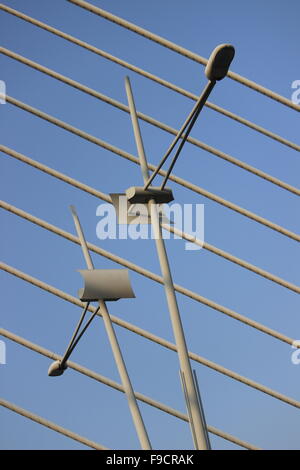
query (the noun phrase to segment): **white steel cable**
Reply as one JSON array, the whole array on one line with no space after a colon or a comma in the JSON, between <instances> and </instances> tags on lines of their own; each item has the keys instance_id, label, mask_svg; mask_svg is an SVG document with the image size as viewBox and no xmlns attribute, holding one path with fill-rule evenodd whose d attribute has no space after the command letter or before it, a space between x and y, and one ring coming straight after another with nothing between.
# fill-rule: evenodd
<instances>
[{"instance_id":1,"label":"white steel cable","mask_svg":"<svg viewBox=\"0 0 300 470\"><path fill-rule=\"evenodd\" d=\"M80 83L39 64L6 48L2 48L1 52L5 55L49 76L62 82L121 110L129 113L129 109L126 105ZM294 194L300 195L300 189L286 183L277 178L270 175L256 168L221 151L194 138L189 136L187 141L211 154L237 166L253 174ZM151 117L140 112L137 113L139 118L173 135L177 135L177 130Z\"/></svg>"},{"instance_id":2,"label":"white steel cable","mask_svg":"<svg viewBox=\"0 0 300 470\"><path fill-rule=\"evenodd\" d=\"M74 134L80 137L112 152L137 164L139 164L139 159L117 147L108 143L69 124L56 118L12 97L7 95L6 97L6 101L19 108L49 122ZM181 185L218 203L255 221L296 241L300 242L300 235L297 234L254 213L224 199L208 191L173 174L169 179ZM156 166L150 164L148 165L151 170L155 170ZM165 170L160 170L159 174L166 176Z\"/></svg>"},{"instance_id":3,"label":"white steel cable","mask_svg":"<svg viewBox=\"0 0 300 470\"><path fill-rule=\"evenodd\" d=\"M190 92L167 81L129 63L110 54L100 49L46 24L7 6L0 3L0 9L49 32L90 51L115 63L143 76L193 100L197 100L198 96ZM298 151L300 151L300 146L268 130L217 105L207 101L205 105L206 106L238 122L273 139Z\"/></svg>"},{"instance_id":4,"label":"white steel cable","mask_svg":"<svg viewBox=\"0 0 300 470\"><path fill-rule=\"evenodd\" d=\"M294 340L281 333L247 317L217 303L190 290L175 283L174 287L176 291L201 303L209 307L256 329L277 339L290 345L294 345ZM54 233L77 244L81 244L78 238L72 234L26 212L18 208L3 201L0 201L0 207L14 214ZM101 255L138 273L163 285L163 281L162 277L125 259L111 253L91 243L87 243L89 250ZM1 267L6 266L2 262Z\"/></svg>"},{"instance_id":5,"label":"white steel cable","mask_svg":"<svg viewBox=\"0 0 300 470\"><path fill-rule=\"evenodd\" d=\"M121 18L107 11L81 0L68 0L68 1L102 17L121 26L163 46L169 49L193 60L203 65L207 64L208 60L199 55L168 40L162 37ZM296 104L284 97L236 73L229 71L227 74L228 77L272 99L282 104L298 111L300 111L300 107Z\"/></svg>"},{"instance_id":6,"label":"white steel cable","mask_svg":"<svg viewBox=\"0 0 300 470\"><path fill-rule=\"evenodd\" d=\"M294 284L287 281L264 270L233 255L210 244L180 230L175 227L162 223L162 227L167 230L192 243L194 243L207 250L221 257L255 273L284 287L288 288L290 290L300 294L300 286Z\"/></svg>"},{"instance_id":7,"label":"white steel cable","mask_svg":"<svg viewBox=\"0 0 300 470\"><path fill-rule=\"evenodd\" d=\"M108 450L108 448L103 446L102 445L90 440L67 429L42 417L16 405L4 399L0 398L0 405L39 424L48 428L56 432L66 436L87 446L94 449L99 450ZM0 334L4 334L3 333L1 328Z\"/></svg>"},{"instance_id":8,"label":"white steel cable","mask_svg":"<svg viewBox=\"0 0 300 470\"><path fill-rule=\"evenodd\" d=\"M162 224L163 228L171 232L192 243L197 244L203 248L223 258L255 273L296 293L300 293L300 287L273 274L241 259L202 240L197 240L197 238L179 230L172 226L166 224ZM111 198L109 195L95 189L81 182L53 169L14 150L5 146L0 146L0 151L47 174L88 193L109 203L111 203Z\"/></svg>"},{"instance_id":9,"label":"white steel cable","mask_svg":"<svg viewBox=\"0 0 300 470\"><path fill-rule=\"evenodd\" d=\"M96 197L105 201L111 204L111 200L110 196L104 193L74 179L37 161L30 158L5 146L0 145L0 151L29 165L52 176L65 182L66 183L71 185Z\"/></svg>"},{"instance_id":10,"label":"white steel cable","mask_svg":"<svg viewBox=\"0 0 300 470\"><path fill-rule=\"evenodd\" d=\"M261 384L239 374L214 362L207 359L195 353L189 351L189 356L192 360L228 377L233 379L283 402L300 409L300 402ZM40 280L33 277L15 268L4 263L0 263L0 268L6 272L45 291L77 306L82 308L83 303L77 298ZM114 323L130 331L159 345L175 352L177 352L176 345L152 333L124 320L112 315L111 318ZM89 311L94 312L95 308L90 305ZM59 359L61 356L53 356L53 359ZM101 311L97 314L101 317ZM68 366L70 363L68 360Z\"/></svg>"},{"instance_id":11,"label":"white steel cable","mask_svg":"<svg viewBox=\"0 0 300 470\"><path fill-rule=\"evenodd\" d=\"M58 355L11 332L7 330L0 328L0 334L9 339L27 348L53 360L60 360L61 356ZM109 378L95 372L72 361L68 361L68 367L84 375L108 386L124 393L124 389L121 385ZM147 404L173 416L184 421L188 422L188 418L185 414L170 407L147 396L138 392L134 392L137 399ZM218 429L212 426L208 426L208 431L224 439L250 450L260 450L259 448Z\"/></svg>"}]
</instances>

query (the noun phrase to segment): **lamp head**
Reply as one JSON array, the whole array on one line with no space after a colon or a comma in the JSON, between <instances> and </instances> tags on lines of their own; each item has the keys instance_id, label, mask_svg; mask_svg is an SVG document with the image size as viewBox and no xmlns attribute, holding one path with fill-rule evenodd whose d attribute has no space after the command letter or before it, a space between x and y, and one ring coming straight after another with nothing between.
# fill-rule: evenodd
<instances>
[{"instance_id":1,"label":"lamp head","mask_svg":"<svg viewBox=\"0 0 300 470\"><path fill-rule=\"evenodd\" d=\"M65 364L61 364L61 361L57 360L58 361L54 361L50 366L48 370L48 376L58 376L62 375L67 368L67 365Z\"/></svg>"},{"instance_id":2,"label":"lamp head","mask_svg":"<svg viewBox=\"0 0 300 470\"><path fill-rule=\"evenodd\" d=\"M223 79L226 75L228 71L235 54L235 50L233 46L229 44L221 44L215 48L211 54L205 69L205 74L209 80L214 81L218 81Z\"/></svg>"}]
</instances>

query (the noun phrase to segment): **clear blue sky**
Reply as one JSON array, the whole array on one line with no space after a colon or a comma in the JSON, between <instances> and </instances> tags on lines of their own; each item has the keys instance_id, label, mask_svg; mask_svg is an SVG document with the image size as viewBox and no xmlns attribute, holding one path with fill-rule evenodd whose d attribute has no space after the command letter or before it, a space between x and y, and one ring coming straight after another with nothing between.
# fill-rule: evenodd
<instances>
[{"instance_id":1,"label":"clear blue sky","mask_svg":"<svg viewBox=\"0 0 300 470\"><path fill-rule=\"evenodd\" d=\"M288 98L292 94L291 83L299 78L299 2L274 0L245 2L236 0L208 2L168 0L151 2L94 0L93 3L206 57L218 43L230 42L237 48L232 70ZM16 404L111 448L138 449L139 444L123 394L70 370L56 380L46 375L51 361L6 339L7 365L1 365L1 395ZM6 47L126 104L124 77L130 75L138 110L178 128L191 108L192 101L121 67L1 11L1 41ZM189 349L232 370L299 400L299 367L291 363L291 347L179 294L178 298ZM167 241L175 282L296 339L300 339L299 296L206 251L185 251L183 241ZM139 167L107 151L10 105L0 105L2 143L104 192L120 192L141 181ZM107 51L197 94L206 82L202 66L62 0L6 0L6 4ZM153 241L99 241L96 236L96 208L101 201L1 153L1 199L73 233L74 228L68 205L75 204L89 240L158 274L159 268ZM262 448L271 449L299 449L299 410L195 363L208 423ZM8 94L107 141L135 155L136 151L129 115L2 55L0 79L6 81ZM295 232L299 232L299 204L297 197L187 143L175 169L176 174ZM171 182L176 202L205 203L205 240L292 282L299 284L299 250L296 242ZM79 247L3 210L1 216L1 256L3 261L73 295L77 295L82 280L76 270L86 267ZM79 308L1 271L3 327L57 353L63 353L80 313ZM300 163L296 152L206 108L194 127L193 136L295 186L299 185ZM181 411L186 411L178 376L178 363L176 354L119 327L115 327L135 389ZM227 78L214 89L210 100L295 142L299 142L299 122L296 112ZM137 274L130 273L137 299L120 301L110 305L111 313L169 340L173 339L163 287ZM1 413L1 449L77 449L85 447L2 408ZM192 442L188 424L142 403L141 409L154 449L192 449ZM119 382L119 378L101 319L97 317L73 355L73 360ZM141 127L149 161L157 163L171 140L170 135L142 122ZM234 445L211 435L212 448L217 449L236 449ZM96 268L117 268L116 264L93 254Z\"/></svg>"}]
</instances>

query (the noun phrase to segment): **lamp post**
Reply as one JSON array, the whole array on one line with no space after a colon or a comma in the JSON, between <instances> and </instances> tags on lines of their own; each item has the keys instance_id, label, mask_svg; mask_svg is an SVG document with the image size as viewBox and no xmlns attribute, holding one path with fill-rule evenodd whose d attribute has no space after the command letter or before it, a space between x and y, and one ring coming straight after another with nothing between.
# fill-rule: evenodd
<instances>
[{"instance_id":1,"label":"lamp post","mask_svg":"<svg viewBox=\"0 0 300 470\"><path fill-rule=\"evenodd\" d=\"M166 188L165 185L183 146L197 118L216 82L225 77L234 55L234 48L230 45L220 45L212 53L206 67L205 72L209 81L186 120L168 149L154 173L149 178L149 172L135 105L129 78L126 76L125 83L127 96L134 133L144 184L144 188L130 188L126 192L128 199L131 203L140 202L147 202L163 279L168 306L179 359L181 379L185 397L194 444L197 450L210 450L210 445L199 390L191 366L182 323L178 306L171 272L162 232L159 216L157 209L157 203L168 202L173 199L171 190ZM183 136L182 141L175 155L164 180L160 188L149 186L179 140Z\"/></svg>"},{"instance_id":2,"label":"lamp post","mask_svg":"<svg viewBox=\"0 0 300 470\"><path fill-rule=\"evenodd\" d=\"M48 375L53 376L62 375L67 367L67 360L71 353L97 313L100 310L108 337L119 373L135 427L141 446L143 450L151 450L151 444L140 412L134 392L125 363L112 323L106 304L105 300L117 300L122 297L134 297L128 278L124 270L95 270L75 207L71 206L72 213L77 233L88 269L80 271L84 278L85 282L85 288L80 290L80 299L88 302L79 321L67 350L61 361L56 361L51 364L48 371ZM90 301L94 301L97 300L99 305L77 338L75 338L82 323Z\"/></svg>"},{"instance_id":3,"label":"lamp post","mask_svg":"<svg viewBox=\"0 0 300 470\"><path fill-rule=\"evenodd\" d=\"M156 169L153 173L150 178L148 178L144 186L145 191L149 187L155 177L165 162L180 138L183 136L182 140L169 168L160 189L164 188L168 178L189 135L200 113L216 83L218 81L222 80L226 75L235 53L233 46L229 44L221 44L215 48L211 54L205 69L205 74L209 81L208 82L189 115L173 140Z\"/></svg>"}]
</instances>

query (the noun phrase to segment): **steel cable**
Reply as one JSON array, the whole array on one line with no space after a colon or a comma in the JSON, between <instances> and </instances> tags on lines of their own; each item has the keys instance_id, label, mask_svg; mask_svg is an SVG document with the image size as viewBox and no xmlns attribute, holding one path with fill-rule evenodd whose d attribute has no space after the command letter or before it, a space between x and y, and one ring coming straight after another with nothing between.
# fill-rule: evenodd
<instances>
[{"instance_id":1,"label":"steel cable","mask_svg":"<svg viewBox=\"0 0 300 470\"><path fill-rule=\"evenodd\" d=\"M63 121L56 118L33 107L12 97L7 95L6 97L6 101L19 108L51 123L105 149L139 165L139 159L119 148L102 140ZM173 181L226 207L239 213L290 238L299 242L300 240L300 235L293 232L258 215L206 190L173 174L169 179ZM149 169L154 170L157 168L152 164L149 164ZM159 174L166 176L165 170L160 170Z\"/></svg>"},{"instance_id":2,"label":"steel cable","mask_svg":"<svg viewBox=\"0 0 300 470\"><path fill-rule=\"evenodd\" d=\"M119 17L107 11L81 0L68 0L69 2L77 5L114 23L155 42L169 49L203 65L207 64L208 60L199 55L164 38ZM234 72L229 71L227 75L230 78L276 101L297 111L300 111L300 106L296 104L284 97Z\"/></svg>"},{"instance_id":3,"label":"steel cable","mask_svg":"<svg viewBox=\"0 0 300 470\"><path fill-rule=\"evenodd\" d=\"M300 402L261 384L239 374L214 362L207 359L193 352L189 352L190 359L228 377L233 379L283 402L300 409ZM79 299L58 289L15 268L4 263L0 263L0 268L12 275L39 288L81 308L83 304ZM111 314L112 322L130 331L159 345L175 352L177 352L176 345L152 333ZM96 311L94 307L90 306L89 309L92 312ZM60 356L53 356L53 359L60 359ZM99 312L98 316L101 316L101 312Z\"/></svg>"},{"instance_id":4,"label":"steel cable","mask_svg":"<svg viewBox=\"0 0 300 470\"><path fill-rule=\"evenodd\" d=\"M0 3L0 9L51 33L81 47L109 60L136 73L189 98L194 100L198 100L198 96L186 90L148 72L108 53L100 49L46 24L7 6ZM300 146L268 130L217 105L210 102L206 102L206 106L256 131L296 150L300 152Z\"/></svg>"},{"instance_id":5,"label":"steel cable","mask_svg":"<svg viewBox=\"0 0 300 470\"><path fill-rule=\"evenodd\" d=\"M294 345L294 340L281 333L228 308L223 306L180 285L176 284L173 286L177 292L182 294L228 316L256 329L277 339L290 345ZM0 207L12 213L60 236L77 244L81 244L78 238L72 234L30 214L3 201L0 201ZM162 277L125 259L111 253L93 244L89 243L87 245L90 250L130 269L144 276L163 285L163 281ZM6 266L2 262L1 266Z\"/></svg>"},{"instance_id":6,"label":"steel cable","mask_svg":"<svg viewBox=\"0 0 300 470\"><path fill-rule=\"evenodd\" d=\"M38 415L28 411L4 399L0 398L0 405L39 424L79 442L91 448L98 450L108 450L108 448L88 439L77 434ZM0 329L0 334L4 333L2 329ZM6 337L8 337L9 333L8 331Z\"/></svg>"},{"instance_id":7,"label":"steel cable","mask_svg":"<svg viewBox=\"0 0 300 470\"><path fill-rule=\"evenodd\" d=\"M300 293L300 287L260 268L237 257L205 241L199 240L197 238L179 230L172 226L163 223L162 226L164 229L169 231L192 243L194 243L211 252L252 272L297 293ZM109 203L112 202L110 196L60 172L9 148L5 146L0 146L0 151L47 174L75 187Z\"/></svg>"},{"instance_id":8,"label":"steel cable","mask_svg":"<svg viewBox=\"0 0 300 470\"><path fill-rule=\"evenodd\" d=\"M9 339L29 349L54 360L60 360L62 357L44 348L10 332L4 329L0 329L0 334ZM122 386L116 382L106 377L88 369L72 361L68 361L68 366L74 370L97 381L124 393L124 390ZM171 415L184 421L188 422L188 417L183 413L138 392L134 392L137 399L145 403ZM260 450L259 448L218 429L212 426L208 426L208 431L224 439L250 450Z\"/></svg>"}]
</instances>

